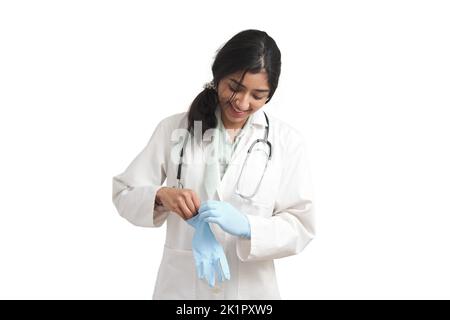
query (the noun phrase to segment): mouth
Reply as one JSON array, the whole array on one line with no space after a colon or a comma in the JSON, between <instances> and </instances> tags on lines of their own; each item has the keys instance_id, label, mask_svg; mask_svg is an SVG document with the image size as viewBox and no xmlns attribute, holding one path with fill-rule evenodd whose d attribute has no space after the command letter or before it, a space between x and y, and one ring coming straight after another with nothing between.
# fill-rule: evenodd
<instances>
[{"instance_id":1,"label":"mouth","mask_svg":"<svg viewBox=\"0 0 450 320\"><path fill-rule=\"evenodd\" d=\"M247 111L241 111L238 109L236 109L230 102L229 107L230 105L230 110L233 116L236 117L241 118L239 117L243 117L249 112Z\"/></svg>"}]
</instances>

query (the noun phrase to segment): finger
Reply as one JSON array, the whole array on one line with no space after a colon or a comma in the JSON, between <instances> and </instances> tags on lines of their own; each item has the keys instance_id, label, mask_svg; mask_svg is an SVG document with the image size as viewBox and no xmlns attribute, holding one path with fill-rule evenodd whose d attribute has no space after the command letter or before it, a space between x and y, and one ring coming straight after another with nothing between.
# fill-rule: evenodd
<instances>
[{"instance_id":1,"label":"finger","mask_svg":"<svg viewBox=\"0 0 450 320\"><path fill-rule=\"evenodd\" d=\"M211 269L211 265L210 261L206 261L203 265L204 269L204 278L212 288L213 284L214 285L212 280L210 280L214 278L214 272L212 268ZM211 275L212 273L212 277Z\"/></svg>"},{"instance_id":2,"label":"finger","mask_svg":"<svg viewBox=\"0 0 450 320\"><path fill-rule=\"evenodd\" d=\"M220 258L216 259L215 263L215 267L216 273L218 277L218 282L224 282L224 278L222 270L220 264L220 260L219 262Z\"/></svg>"},{"instance_id":3,"label":"finger","mask_svg":"<svg viewBox=\"0 0 450 320\"><path fill-rule=\"evenodd\" d=\"M179 207L185 218L185 219L189 219L191 216L190 211L185 202L180 202L179 205Z\"/></svg>"},{"instance_id":4,"label":"finger","mask_svg":"<svg viewBox=\"0 0 450 320\"><path fill-rule=\"evenodd\" d=\"M205 211L198 214L200 215L198 215L200 220L202 221L207 218L213 217L217 217L217 212L214 210L207 210L209 211Z\"/></svg>"},{"instance_id":5,"label":"finger","mask_svg":"<svg viewBox=\"0 0 450 320\"><path fill-rule=\"evenodd\" d=\"M201 278L200 265L200 263L196 263L196 269L197 277L200 278Z\"/></svg>"},{"instance_id":6,"label":"finger","mask_svg":"<svg viewBox=\"0 0 450 320\"><path fill-rule=\"evenodd\" d=\"M191 198L188 196L185 200L187 208L188 208L190 212L189 213L189 217L187 218L190 218L194 216L197 210L196 211L195 206Z\"/></svg>"},{"instance_id":7,"label":"finger","mask_svg":"<svg viewBox=\"0 0 450 320\"><path fill-rule=\"evenodd\" d=\"M201 204L198 211L199 214L204 211L209 210L208 204L205 202L201 203Z\"/></svg>"},{"instance_id":8,"label":"finger","mask_svg":"<svg viewBox=\"0 0 450 320\"><path fill-rule=\"evenodd\" d=\"M220 219L216 217L210 217L206 218L202 220L203 222L214 223L220 226Z\"/></svg>"},{"instance_id":9,"label":"finger","mask_svg":"<svg viewBox=\"0 0 450 320\"><path fill-rule=\"evenodd\" d=\"M209 283L211 287L214 287L215 283L215 274L214 269L215 271L213 264L213 262L209 262Z\"/></svg>"},{"instance_id":10,"label":"finger","mask_svg":"<svg viewBox=\"0 0 450 320\"><path fill-rule=\"evenodd\" d=\"M179 216L185 220L187 220L187 218L185 214L180 205L178 205L174 208L174 212L178 214Z\"/></svg>"},{"instance_id":11,"label":"finger","mask_svg":"<svg viewBox=\"0 0 450 320\"><path fill-rule=\"evenodd\" d=\"M199 209L199 213L200 213L204 211L214 209L216 206L216 202L218 201L212 200L207 200L202 203Z\"/></svg>"},{"instance_id":12,"label":"finger","mask_svg":"<svg viewBox=\"0 0 450 320\"><path fill-rule=\"evenodd\" d=\"M203 279L205 274L204 271L204 266L203 262L201 262L197 264L198 276L199 279Z\"/></svg>"},{"instance_id":13,"label":"finger","mask_svg":"<svg viewBox=\"0 0 450 320\"><path fill-rule=\"evenodd\" d=\"M200 200L198 196L194 191L192 194L192 198L195 208L195 212L198 212L199 209L201 204Z\"/></svg>"},{"instance_id":14,"label":"finger","mask_svg":"<svg viewBox=\"0 0 450 320\"><path fill-rule=\"evenodd\" d=\"M230 280L230 272L228 263L225 255L223 254L221 254L219 260L220 266L222 271L225 278L225 279Z\"/></svg>"}]
</instances>

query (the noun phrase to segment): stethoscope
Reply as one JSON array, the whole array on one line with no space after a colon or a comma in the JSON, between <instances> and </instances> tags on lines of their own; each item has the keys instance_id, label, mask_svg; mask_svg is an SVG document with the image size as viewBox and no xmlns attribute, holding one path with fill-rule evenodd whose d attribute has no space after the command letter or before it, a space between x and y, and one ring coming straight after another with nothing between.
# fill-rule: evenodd
<instances>
[{"instance_id":1,"label":"stethoscope","mask_svg":"<svg viewBox=\"0 0 450 320\"><path fill-rule=\"evenodd\" d=\"M239 175L236 187L236 194L245 199L250 199L254 197L258 191L260 187L261 183L266 171L268 163L271 159L272 152L272 148L271 144L268 140L269 130L269 120L265 112L263 112L266 120L265 133L263 139L257 139L253 142L249 148L245 159ZM268 152L264 151L266 156L266 160L263 172L254 191L249 194L244 194L240 191L241 189L241 179L244 169L247 165L248 158L251 154L254 147L257 143L262 143L268 147ZM188 138L189 132L188 132L186 137L182 148L180 152L180 158L177 170L177 188L185 188L181 182L181 177L183 160L184 152Z\"/></svg>"}]
</instances>

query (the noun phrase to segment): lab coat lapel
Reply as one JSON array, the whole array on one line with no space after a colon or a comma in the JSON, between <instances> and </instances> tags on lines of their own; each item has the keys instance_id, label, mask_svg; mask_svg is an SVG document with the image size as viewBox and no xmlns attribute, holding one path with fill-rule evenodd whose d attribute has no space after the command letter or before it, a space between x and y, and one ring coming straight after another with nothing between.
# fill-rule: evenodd
<instances>
[{"instance_id":1,"label":"lab coat lapel","mask_svg":"<svg viewBox=\"0 0 450 320\"><path fill-rule=\"evenodd\" d=\"M257 131L255 127L250 127L249 129L243 136L237 145L227 169L220 183L219 183L217 191L221 200L225 198L229 198L235 190L238 177L247 153L247 151L253 141L257 135Z\"/></svg>"},{"instance_id":2,"label":"lab coat lapel","mask_svg":"<svg viewBox=\"0 0 450 320\"><path fill-rule=\"evenodd\" d=\"M236 147L236 149L233 153L230 163L222 179L220 179L220 170L218 160L218 147L219 137L213 135L212 142L216 141L218 143L211 143L208 145L215 148L214 156L215 157L211 164L205 163L205 176L208 175L204 183L206 191L208 195L208 199L214 199L216 190L219 200L223 201L223 199L231 196L235 189L238 177L249 148L250 146L256 139L264 137L264 127L266 124L264 115L262 110L260 109L249 119L250 121L249 126ZM216 118L221 122L219 106L216 110ZM215 133L219 134L216 130Z\"/></svg>"},{"instance_id":3,"label":"lab coat lapel","mask_svg":"<svg viewBox=\"0 0 450 320\"><path fill-rule=\"evenodd\" d=\"M218 141L217 136L213 135L212 137L212 141L205 147L204 152L206 152L204 159L205 159L205 165L204 186L206 195L208 200L215 200L215 194L217 187L220 182L220 170L218 160Z\"/></svg>"}]
</instances>

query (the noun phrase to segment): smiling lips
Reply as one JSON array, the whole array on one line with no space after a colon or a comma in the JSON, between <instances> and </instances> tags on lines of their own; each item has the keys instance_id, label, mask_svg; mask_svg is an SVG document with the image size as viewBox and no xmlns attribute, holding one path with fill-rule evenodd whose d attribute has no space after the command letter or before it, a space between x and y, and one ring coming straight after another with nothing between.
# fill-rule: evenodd
<instances>
[{"instance_id":1,"label":"smiling lips","mask_svg":"<svg viewBox=\"0 0 450 320\"><path fill-rule=\"evenodd\" d=\"M243 117L247 112L240 111L237 109L230 103L230 107L231 107L230 109L232 113L235 117Z\"/></svg>"}]
</instances>

